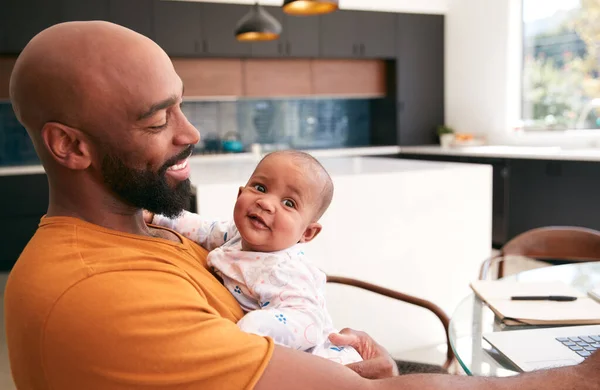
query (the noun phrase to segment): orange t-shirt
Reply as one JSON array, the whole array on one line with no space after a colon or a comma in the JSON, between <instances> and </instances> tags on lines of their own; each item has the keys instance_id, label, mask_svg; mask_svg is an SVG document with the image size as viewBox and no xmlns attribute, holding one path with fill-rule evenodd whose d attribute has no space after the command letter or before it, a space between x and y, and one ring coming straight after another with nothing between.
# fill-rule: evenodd
<instances>
[{"instance_id":1,"label":"orange t-shirt","mask_svg":"<svg viewBox=\"0 0 600 390\"><path fill-rule=\"evenodd\" d=\"M207 269L205 250L181 236L182 243L118 232L69 217L44 217L36 233L24 250L10 274L5 293L5 314L8 348L13 376L18 389L75 389L79 390L110 389L243 389L254 387L267 365L274 349L272 340L243 332L235 324L244 314L235 299Z\"/></svg>"}]
</instances>

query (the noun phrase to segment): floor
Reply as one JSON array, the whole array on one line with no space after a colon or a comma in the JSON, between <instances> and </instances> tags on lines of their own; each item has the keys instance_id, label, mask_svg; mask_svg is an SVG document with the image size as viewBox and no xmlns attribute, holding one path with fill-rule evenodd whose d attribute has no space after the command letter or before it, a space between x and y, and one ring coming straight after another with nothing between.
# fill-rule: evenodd
<instances>
[{"instance_id":1,"label":"floor","mask_svg":"<svg viewBox=\"0 0 600 390\"><path fill-rule=\"evenodd\" d=\"M0 294L2 294L2 299L0 303L0 334L0 390L16 390L11 378L8 357L4 327L4 318L3 301L4 289L8 275L7 273L0 273ZM445 361L446 346L445 345L434 345L404 352L399 356L394 357L403 360L436 364L440 364ZM521 271L528 269L539 267L539 264L531 263L524 263L505 268L508 274ZM451 372L459 374L464 373L457 367L452 367Z\"/></svg>"}]
</instances>

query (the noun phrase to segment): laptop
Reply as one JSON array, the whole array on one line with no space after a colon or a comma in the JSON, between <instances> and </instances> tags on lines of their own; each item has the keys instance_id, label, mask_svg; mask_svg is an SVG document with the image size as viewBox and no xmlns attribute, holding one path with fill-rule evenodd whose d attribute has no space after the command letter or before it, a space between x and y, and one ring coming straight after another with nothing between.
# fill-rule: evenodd
<instances>
[{"instance_id":1,"label":"laptop","mask_svg":"<svg viewBox=\"0 0 600 390\"><path fill-rule=\"evenodd\" d=\"M543 328L497 332L484 334L483 338L491 344L493 348L523 372L527 372L542 369L579 364L592 354L595 350L600 349L600 325L590 325L588 326L579 326Z\"/></svg>"}]
</instances>

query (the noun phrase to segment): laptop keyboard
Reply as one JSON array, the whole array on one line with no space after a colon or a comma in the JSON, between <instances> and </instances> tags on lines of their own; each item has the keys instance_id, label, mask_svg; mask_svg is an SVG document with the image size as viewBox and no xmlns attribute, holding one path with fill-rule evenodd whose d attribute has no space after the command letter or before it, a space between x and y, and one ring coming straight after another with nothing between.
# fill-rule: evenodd
<instances>
[{"instance_id":1,"label":"laptop keyboard","mask_svg":"<svg viewBox=\"0 0 600 390\"><path fill-rule=\"evenodd\" d=\"M588 336L568 337L560 337L555 339L564 345L584 358L584 359L590 356L596 350L600 349L600 335L592 335Z\"/></svg>"}]
</instances>

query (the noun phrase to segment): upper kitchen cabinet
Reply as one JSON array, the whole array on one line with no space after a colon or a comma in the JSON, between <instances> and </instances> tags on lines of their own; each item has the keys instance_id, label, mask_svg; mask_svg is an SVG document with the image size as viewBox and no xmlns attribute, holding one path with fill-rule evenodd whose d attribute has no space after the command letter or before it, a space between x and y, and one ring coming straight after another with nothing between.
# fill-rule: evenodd
<instances>
[{"instance_id":1,"label":"upper kitchen cabinet","mask_svg":"<svg viewBox=\"0 0 600 390\"><path fill-rule=\"evenodd\" d=\"M96 20L109 20L109 0L88 0L84 1L78 0L59 0L60 8L60 21L73 21Z\"/></svg>"},{"instance_id":2,"label":"upper kitchen cabinet","mask_svg":"<svg viewBox=\"0 0 600 390\"><path fill-rule=\"evenodd\" d=\"M160 0L154 0L154 26L155 40L170 56L191 56L200 55L206 47L206 42L202 39L201 30L201 15L202 5L197 2L165 1Z\"/></svg>"},{"instance_id":3,"label":"upper kitchen cabinet","mask_svg":"<svg viewBox=\"0 0 600 390\"><path fill-rule=\"evenodd\" d=\"M153 35L152 23L153 19L153 0L109 0L109 20L113 22L131 29L152 39Z\"/></svg>"},{"instance_id":4,"label":"upper kitchen cabinet","mask_svg":"<svg viewBox=\"0 0 600 390\"><path fill-rule=\"evenodd\" d=\"M419 145L436 143L436 127L444 123L444 15L398 14L398 36L396 68L397 94L397 117L398 139L400 145Z\"/></svg>"},{"instance_id":5,"label":"upper kitchen cabinet","mask_svg":"<svg viewBox=\"0 0 600 390\"><path fill-rule=\"evenodd\" d=\"M396 14L392 13L352 11L338 11L333 13L320 16L320 57L359 58L394 58L396 54Z\"/></svg>"},{"instance_id":6,"label":"upper kitchen cabinet","mask_svg":"<svg viewBox=\"0 0 600 390\"><path fill-rule=\"evenodd\" d=\"M283 30L280 38L274 41L256 42L252 44L251 52L253 57L292 57L313 58L319 56L319 19L315 17L305 17L288 15L283 12L281 7L263 7L282 24Z\"/></svg>"},{"instance_id":7,"label":"upper kitchen cabinet","mask_svg":"<svg viewBox=\"0 0 600 390\"><path fill-rule=\"evenodd\" d=\"M251 52L251 44L247 42L240 42L236 40L234 31L238 21L247 13L251 10L251 5L215 4L217 3L202 3L201 22L202 35L204 39L203 46L205 55L216 57L249 57Z\"/></svg>"},{"instance_id":8,"label":"upper kitchen cabinet","mask_svg":"<svg viewBox=\"0 0 600 390\"><path fill-rule=\"evenodd\" d=\"M17 54L24 48L31 38L44 29L59 22L59 4L57 0L3 0L0 12L2 15L2 26L4 38L1 50L2 54Z\"/></svg>"}]
</instances>

